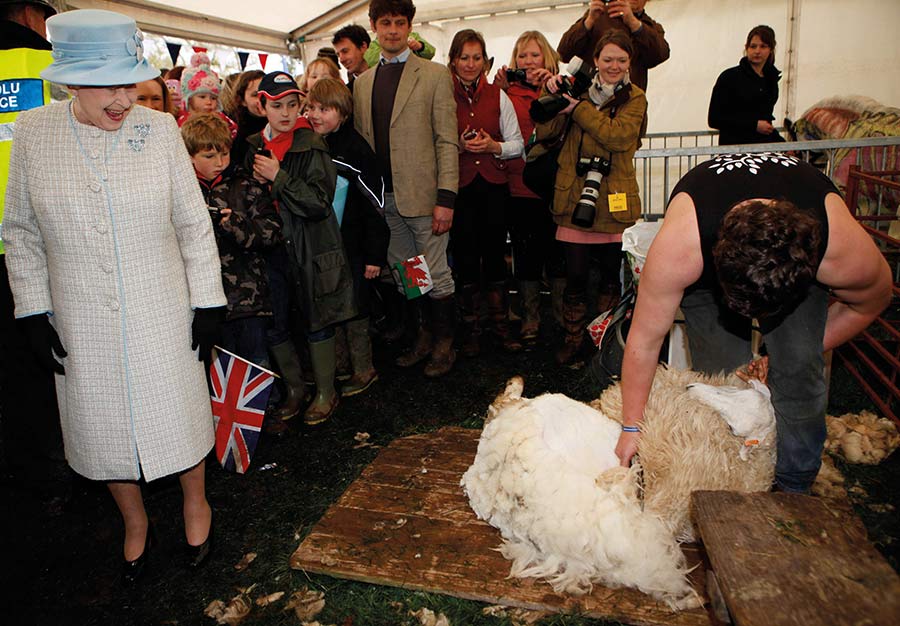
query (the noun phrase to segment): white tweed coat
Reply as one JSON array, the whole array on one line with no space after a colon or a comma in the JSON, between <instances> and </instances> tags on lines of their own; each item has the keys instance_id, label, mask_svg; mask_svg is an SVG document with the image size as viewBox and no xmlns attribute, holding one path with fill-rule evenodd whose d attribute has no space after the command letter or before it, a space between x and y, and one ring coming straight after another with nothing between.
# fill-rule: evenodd
<instances>
[{"instance_id":1,"label":"white tweed coat","mask_svg":"<svg viewBox=\"0 0 900 626\"><path fill-rule=\"evenodd\" d=\"M225 305L218 254L208 213L187 153L173 117L136 105L117 134L78 123L70 113L69 103L63 101L20 114L16 121L2 232L17 318L49 311L68 356L64 361L65 375L56 378L67 461L76 472L94 480L137 479L142 471L147 480L184 470L198 463L209 452L214 440L210 403L202 365L190 348L192 308Z\"/></svg>"}]
</instances>

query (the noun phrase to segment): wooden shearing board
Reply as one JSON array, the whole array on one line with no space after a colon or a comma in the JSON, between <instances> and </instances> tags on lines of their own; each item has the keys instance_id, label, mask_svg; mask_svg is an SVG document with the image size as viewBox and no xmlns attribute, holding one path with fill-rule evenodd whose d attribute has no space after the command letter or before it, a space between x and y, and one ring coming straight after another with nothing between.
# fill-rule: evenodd
<instances>
[{"instance_id":1,"label":"wooden shearing board","mask_svg":"<svg viewBox=\"0 0 900 626\"><path fill-rule=\"evenodd\" d=\"M630 624L676 626L709 626L711 620L703 609L673 613L665 605L634 589L612 589L596 586L591 594L579 597L555 593L548 584L531 579L507 578L510 565L495 549L501 544L500 532L475 517L460 486L460 478L474 459L480 430L447 427L436 432L398 439L387 446L318 522L291 557L291 568L376 584L440 593L494 604L612 619ZM705 572L701 563L690 578L701 595ZM698 564L701 557L696 549L684 547L690 565Z\"/></svg>"}]
</instances>

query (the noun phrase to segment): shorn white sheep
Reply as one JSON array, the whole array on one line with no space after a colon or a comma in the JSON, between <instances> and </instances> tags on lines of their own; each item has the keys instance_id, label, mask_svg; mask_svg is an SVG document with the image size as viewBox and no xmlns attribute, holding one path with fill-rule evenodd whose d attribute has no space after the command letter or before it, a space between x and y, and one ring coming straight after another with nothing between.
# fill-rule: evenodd
<instances>
[{"instance_id":1,"label":"shorn white sheep","mask_svg":"<svg viewBox=\"0 0 900 626\"><path fill-rule=\"evenodd\" d=\"M745 462L740 456L746 438L734 436L716 412L687 395L687 383L742 384L737 378L709 378L691 372L659 370L644 420L639 463L628 469L620 467L614 450L621 424L606 415L621 416L619 386L606 390L595 408L560 394L546 394L532 399L522 398L524 382L516 376L490 407L475 459L461 481L476 515L502 531L501 553L512 561L511 576L545 578L555 590L578 594L588 592L593 584L635 587L677 610L698 606L700 601L688 583L686 563L677 541L692 536L688 515L689 493L695 489L732 489L748 491L769 489L775 463L772 442L761 443ZM675 453L658 454L664 448L678 448ZM643 503L640 492L641 472L644 484ZM690 473L672 480L667 475ZM726 438L727 446L712 440Z\"/></svg>"}]
</instances>

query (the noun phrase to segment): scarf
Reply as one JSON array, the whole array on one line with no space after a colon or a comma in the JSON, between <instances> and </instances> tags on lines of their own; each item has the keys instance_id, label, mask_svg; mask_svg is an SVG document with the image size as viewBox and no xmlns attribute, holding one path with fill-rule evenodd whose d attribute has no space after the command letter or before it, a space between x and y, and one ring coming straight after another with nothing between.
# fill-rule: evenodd
<instances>
[{"instance_id":1,"label":"scarf","mask_svg":"<svg viewBox=\"0 0 900 626\"><path fill-rule=\"evenodd\" d=\"M626 74L624 78L615 84L608 84L603 82L598 71L594 78L588 92L591 102L596 106L598 110L608 103L615 95L619 91L626 85L630 84L630 74Z\"/></svg>"},{"instance_id":2,"label":"scarf","mask_svg":"<svg viewBox=\"0 0 900 626\"><path fill-rule=\"evenodd\" d=\"M305 117L298 117L297 121L294 127L291 131L282 133L274 137L270 137L272 133L271 128L268 123L261 134L264 147L272 151L273 156L279 161L283 161L285 155L292 145L294 132L298 129L303 128L312 129L311 125Z\"/></svg>"}]
</instances>

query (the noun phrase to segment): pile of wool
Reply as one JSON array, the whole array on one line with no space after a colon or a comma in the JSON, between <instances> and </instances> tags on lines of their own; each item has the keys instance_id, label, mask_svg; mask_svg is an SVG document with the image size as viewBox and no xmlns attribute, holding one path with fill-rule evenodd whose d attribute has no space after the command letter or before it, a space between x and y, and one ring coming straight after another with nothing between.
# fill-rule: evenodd
<instances>
[{"instance_id":1,"label":"pile of wool","mask_svg":"<svg viewBox=\"0 0 900 626\"><path fill-rule=\"evenodd\" d=\"M848 495L845 485L845 478L841 472L837 469L830 455L826 451L822 456L822 464L814 482L811 488L811 493L816 496L837 499L846 499Z\"/></svg>"},{"instance_id":2,"label":"pile of wool","mask_svg":"<svg viewBox=\"0 0 900 626\"><path fill-rule=\"evenodd\" d=\"M769 491L773 480L775 463L775 436L768 437L756 446L745 462L740 456L745 443L744 438L733 435L723 418L715 410L692 398L686 386L695 382L719 386L749 387L735 375L710 376L687 370L671 369L661 365L657 370L645 410L638 453L643 470L643 510L657 514L679 541L694 541L694 531L690 519L690 493L697 490L726 490L744 492ZM622 421L621 387L617 384L608 388L592 405L614 420Z\"/></svg>"},{"instance_id":3,"label":"pile of wool","mask_svg":"<svg viewBox=\"0 0 900 626\"><path fill-rule=\"evenodd\" d=\"M900 436L894 423L886 418L879 418L871 412L865 411L858 414L848 413L838 417L826 416L827 438L825 446L826 450L840 456L850 463L867 464L878 464L893 452L900 444Z\"/></svg>"},{"instance_id":4,"label":"pile of wool","mask_svg":"<svg viewBox=\"0 0 900 626\"><path fill-rule=\"evenodd\" d=\"M522 398L523 380L516 376L490 407L474 461L460 481L477 516L500 530L503 538L501 553L512 562L510 576L545 578L555 590L578 594L588 592L595 581L610 587L632 586L678 609L699 606L699 600L688 583L684 556L671 532L659 517L642 509L638 493L638 465L628 469L620 467L614 451L621 426L592 407L559 394L546 394L533 399Z\"/></svg>"}]
</instances>

